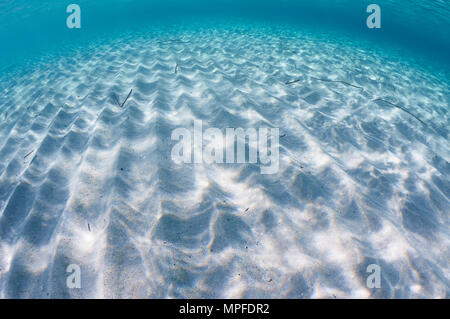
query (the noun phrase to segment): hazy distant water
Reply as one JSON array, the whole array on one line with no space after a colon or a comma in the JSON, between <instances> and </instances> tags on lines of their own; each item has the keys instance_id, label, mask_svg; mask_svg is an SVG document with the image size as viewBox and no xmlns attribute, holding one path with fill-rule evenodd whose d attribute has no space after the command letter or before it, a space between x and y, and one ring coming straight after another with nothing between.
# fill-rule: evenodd
<instances>
[{"instance_id":1,"label":"hazy distant water","mask_svg":"<svg viewBox=\"0 0 450 319\"><path fill-rule=\"evenodd\" d=\"M220 0L216 1L196 0L191 1L179 0L160 1L132 0L73 1L82 7L82 30L70 30L65 26L67 1L55 0L49 1L5 0L0 3L0 19L1 67L9 66L13 63L20 63L22 57L32 57L77 41L89 41L100 35L113 36L114 32L135 31L145 26L157 25L188 24L193 20L197 22L207 18L211 23L211 28L214 28L214 21L233 18L238 18L248 21L257 20L266 24L290 24L315 31L328 33L330 37L335 37L339 34L371 41L374 47L393 46L400 55L426 57L430 63L449 69L450 41L448 35L450 28L450 8L446 0L425 1L421 0L405 1L381 0L377 1L367 0L358 1L346 0L335 1L327 0L283 0L279 1L259 0L238 1L234 0ZM379 4L382 10L382 28L378 30L369 30L364 23L367 17L366 8L369 3Z\"/></svg>"}]
</instances>

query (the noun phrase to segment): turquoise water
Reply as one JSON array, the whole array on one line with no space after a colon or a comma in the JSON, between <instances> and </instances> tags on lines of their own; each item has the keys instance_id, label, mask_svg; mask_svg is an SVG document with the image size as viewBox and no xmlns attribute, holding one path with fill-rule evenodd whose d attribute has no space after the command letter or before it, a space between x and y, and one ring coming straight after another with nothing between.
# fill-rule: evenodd
<instances>
[{"instance_id":1,"label":"turquoise water","mask_svg":"<svg viewBox=\"0 0 450 319\"><path fill-rule=\"evenodd\" d=\"M366 7L372 0L191 1L81 0L81 29L67 29L66 1L0 1L0 244L0 298L450 298L449 268L450 252L450 94L449 90L450 60L450 9L448 1L375 1L381 8L381 29L366 28ZM279 159L276 173L261 174L262 163L179 163L173 160L173 131L182 128L189 130L200 120L205 128L279 129ZM81 288L74 289L67 284L68 266L77 265L81 272ZM380 266L380 285L374 289L367 284L368 266ZM207 137L203 146L213 144Z\"/></svg>"},{"instance_id":2,"label":"turquoise water","mask_svg":"<svg viewBox=\"0 0 450 319\"><path fill-rule=\"evenodd\" d=\"M217 21L238 18L248 21L258 21L268 24L289 24L296 27L307 28L317 32L324 32L330 37L338 37L342 35L367 41L375 48L390 46L406 59L412 56L426 58L422 63L436 64L438 68L449 69L450 43L448 32L450 25L450 9L445 0L429 1L405 1L381 0L377 2L382 10L382 28L378 30L367 29L365 22L367 17L366 8L372 1L353 1L349 0L333 1L319 0L315 1L295 0L271 1L267 0L227 1L183 1L179 0L159 1L77 1L82 9L82 20L83 26L81 30L70 30L65 27L67 1L41 1L34 3L25 0L5 1L0 4L0 40L2 44L1 61L3 66L21 62L20 57L32 57L77 41L89 41L100 35L111 35L115 32L135 31L150 25L161 26L168 24L186 24L204 19L211 23L211 29Z\"/></svg>"}]
</instances>

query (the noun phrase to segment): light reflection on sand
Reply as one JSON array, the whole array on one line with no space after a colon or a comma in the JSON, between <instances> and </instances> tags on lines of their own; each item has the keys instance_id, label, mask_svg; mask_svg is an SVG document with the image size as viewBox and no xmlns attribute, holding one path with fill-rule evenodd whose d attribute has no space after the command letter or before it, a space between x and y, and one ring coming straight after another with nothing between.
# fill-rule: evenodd
<instances>
[{"instance_id":1,"label":"light reflection on sand","mask_svg":"<svg viewBox=\"0 0 450 319\"><path fill-rule=\"evenodd\" d=\"M289 297L297 298L366 297L448 297L449 193L448 88L438 79L401 63L297 34L284 34L282 47L277 33L266 30L226 31L220 32L184 32L170 38L126 38L65 57L34 70L10 83L1 81L4 93L0 115L0 297ZM262 176L256 164L203 164L177 165L170 160L172 130L180 126L187 127L200 118L206 126L223 128L271 126L280 128L280 174ZM374 262L382 267L382 289L370 290L365 287L366 267ZM67 265L78 264L82 267L82 290L71 290L65 287ZM400 109L372 102L379 97L389 99L419 115L429 127L425 127ZM344 80L364 87L364 91L339 83L315 81L312 77ZM123 101L131 88L133 94L122 109L110 97L116 93Z\"/></svg>"}]
</instances>

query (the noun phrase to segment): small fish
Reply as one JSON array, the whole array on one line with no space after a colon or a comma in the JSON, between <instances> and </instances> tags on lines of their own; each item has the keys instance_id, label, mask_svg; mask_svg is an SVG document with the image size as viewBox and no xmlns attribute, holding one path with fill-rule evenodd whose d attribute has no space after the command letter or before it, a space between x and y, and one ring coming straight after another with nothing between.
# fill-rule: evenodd
<instances>
[{"instance_id":1,"label":"small fish","mask_svg":"<svg viewBox=\"0 0 450 319\"><path fill-rule=\"evenodd\" d=\"M419 118L415 115L406 109L398 105L392 103L386 100L378 98L379 99L375 99L374 102L380 101L386 103L403 111L407 113L423 124L425 126L427 126L425 122L424 122Z\"/></svg>"},{"instance_id":2,"label":"small fish","mask_svg":"<svg viewBox=\"0 0 450 319\"><path fill-rule=\"evenodd\" d=\"M320 81L329 82L340 83L356 88L363 90L365 90L362 87L349 83L345 81L337 80L332 80L320 78L312 77L310 78Z\"/></svg>"},{"instance_id":3,"label":"small fish","mask_svg":"<svg viewBox=\"0 0 450 319\"><path fill-rule=\"evenodd\" d=\"M128 95L122 104L121 107L123 107L131 95L133 91L132 89L131 89Z\"/></svg>"},{"instance_id":4,"label":"small fish","mask_svg":"<svg viewBox=\"0 0 450 319\"><path fill-rule=\"evenodd\" d=\"M35 151L33 150L31 151L27 154L24 156L24 160L25 159Z\"/></svg>"},{"instance_id":5,"label":"small fish","mask_svg":"<svg viewBox=\"0 0 450 319\"><path fill-rule=\"evenodd\" d=\"M287 85L296 83L300 81L301 80L294 80L292 81L286 82L285 84Z\"/></svg>"}]
</instances>

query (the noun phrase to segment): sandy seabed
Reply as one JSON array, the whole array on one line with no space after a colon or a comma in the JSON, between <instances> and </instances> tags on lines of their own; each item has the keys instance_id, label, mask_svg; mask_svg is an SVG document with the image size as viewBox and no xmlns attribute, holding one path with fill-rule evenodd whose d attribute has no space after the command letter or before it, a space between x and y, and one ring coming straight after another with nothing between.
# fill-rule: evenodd
<instances>
[{"instance_id":1,"label":"sandy seabed","mask_svg":"<svg viewBox=\"0 0 450 319\"><path fill-rule=\"evenodd\" d=\"M449 223L450 199L449 94L448 84L437 76L364 50L302 34L231 29L213 32L184 32L170 36L130 36L85 48L38 65L21 76L3 78L0 114L0 297L5 298L126 298L133 297L166 298L368 298L449 297ZM175 164L171 159L171 132L178 127L191 127L195 118L206 127L280 128L280 173L262 176L259 164ZM81 266L82 289L66 288L67 268L71 263ZM381 289L368 289L366 269L371 263L381 266ZM123 101L132 88L133 92L123 107L118 106L113 95Z\"/></svg>"}]
</instances>

